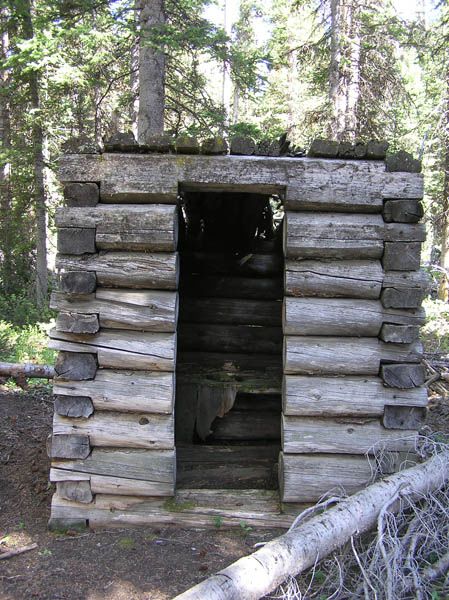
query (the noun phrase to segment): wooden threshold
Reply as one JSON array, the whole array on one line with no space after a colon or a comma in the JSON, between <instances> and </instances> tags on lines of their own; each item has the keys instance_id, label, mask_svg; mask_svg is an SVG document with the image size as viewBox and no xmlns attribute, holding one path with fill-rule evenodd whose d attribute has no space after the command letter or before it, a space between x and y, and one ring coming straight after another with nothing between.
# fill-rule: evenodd
<instances>
[{"instance_id":1,"label":"wooden threshold","mask_svg":"<svg viewBox=\"0 0 449 600\"><path fill-rule=\"evenodd\" d=\"M107 495L97 494L91 504L83 504L64 500L55 494L52 501L52 519L87 519L91 528L118 526L123 527L165 525L172 524L185 527L222 528L220 527L287 528L293 523L294 515L281 512L281 508L278 491L266 490L222 490L184 489L177 492L174 498L149 498ZM299 513L299 506L295 513Z\"/></svg>"}]
</instances>

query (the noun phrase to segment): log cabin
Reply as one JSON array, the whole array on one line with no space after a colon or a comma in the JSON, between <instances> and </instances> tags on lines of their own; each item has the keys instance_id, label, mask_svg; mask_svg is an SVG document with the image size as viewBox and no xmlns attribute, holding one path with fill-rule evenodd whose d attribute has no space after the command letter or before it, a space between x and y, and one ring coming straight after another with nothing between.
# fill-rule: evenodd
<instances>
[{"instance_id":1,"label":"log cabin","mask_svg":"<svg viewBox=\"0 0 449 600\"><path fill-rule=\"evenodd\" d=\"M59 312L49 346L59 351L54 382L55 408L53 432L48 441L52 482L56 483L50 527L173 524L189 526L289 526L295 513L330 492L351 493L368 484L372 477L370 456L380 449L392 472L405 460L413 460L416 436L425 418L427 399L418 333L425 317L421 306L427 287L426 275L419 270L421 245L425 238L422 214L423 181L418 169L389 164L374 152L357 160L310 153L307 157L223 155L199 155L186 144L175 153L143 152L141 148L108 147L104 154L91 149L67 154L61 159L59 173L66 205L56 211L59 283L50 305Z\"/></svg>"}]
</instances>

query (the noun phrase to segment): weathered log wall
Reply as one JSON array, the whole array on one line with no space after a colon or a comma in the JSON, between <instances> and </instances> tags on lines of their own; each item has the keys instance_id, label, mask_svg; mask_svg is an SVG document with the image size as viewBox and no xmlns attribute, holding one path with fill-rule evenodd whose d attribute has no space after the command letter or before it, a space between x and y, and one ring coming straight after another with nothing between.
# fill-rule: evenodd
<instances>
[{"instance_id":1,"label":"weathered log wall","mask_svg":"<svg viewBox=\"0 0 449 600\"><path fill-rule=\"evenodd\" d=\"M59 288L52 296L52 307L60 311L49 345L61 352L56 366L54 431L47 448L52 459L51 480L58 484L52 507L51 525L174 522L211 524L221 508L225 523L286 524L289 519L275 516L271 498L258 506L257 494L248 493L253 510L236 510L234 496L222 494L219 508L210 489L196 494L196 500L205 502L206 509L171 513L166 500L175 493L174 411L179 279L177 196L180 183L187 190L281 194L285 204L283 340L275 307L284 262L276 254L254 246L230 276L226 256L192 251L185 261L193 274L184 292L196 298L182 310L182 374L201 362L209 375L215 369L225 382L243 392L278 393L278 356L283 345L283 418L262 431L265 440L282 432L283 447L278 464L282 502L312 502L337 484L351 492L366 484L372 474L364 453L382 442L393 457L409 451L425 413L426 400L417 331L424 320L420 306L428 284L419 270L421 242L425 239L421 219L422 176L415 172L387 171L383 161L312 158L284 158L105 153L68 155L61 160L60 171L67 206L57 211ZM252 473L245 467L244 456L236 454L229 483L271 481L273 457L257 439L252 448L255 460ZM200 482L210 474L221 477L216 454L200 465L194 452L183 450L182 462L190 461L193 480ZM236 424L224 423L217 436L232 437L244 425L248 407L239 407Z\"/></svg>"}]
</instances>

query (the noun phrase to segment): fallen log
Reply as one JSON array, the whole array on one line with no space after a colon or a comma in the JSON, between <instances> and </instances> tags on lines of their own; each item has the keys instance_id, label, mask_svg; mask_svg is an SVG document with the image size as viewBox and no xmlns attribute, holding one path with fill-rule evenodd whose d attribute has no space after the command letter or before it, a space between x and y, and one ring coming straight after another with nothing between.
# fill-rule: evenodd
<instances>
[{"instance_id":1,"label":"fallen log","mask_svg":"<svg viewBox=\"0 0 449 600\"><path fill-rule=\"evenodd\" d=\"M449 452L445 451L434 456L424 463L388 477L371 485L365 489L342 501L332 508L314 517L267 544L251 555L240 559L228 567L178 596L174 600L256 600L272 591L290 576L294 576L311 567L355 536L366 532L375 527L379 516L383 511L396 512L399 498L406 496L411 499L417 499L443 486L449 480Z\"/></svg>"},{"instance_id":2,"label":"fallen log","mask_svg":"<svg viewBox=\"0 0 449 600\"><path fill-rule=\"evenodd\" d=\"M54 368L49 365L39 365L28 363L19 364L13 363L0 362L0 377L24 378L43 378L50 379L54 377L55 373Z\"/></svg>"}]
</instances>

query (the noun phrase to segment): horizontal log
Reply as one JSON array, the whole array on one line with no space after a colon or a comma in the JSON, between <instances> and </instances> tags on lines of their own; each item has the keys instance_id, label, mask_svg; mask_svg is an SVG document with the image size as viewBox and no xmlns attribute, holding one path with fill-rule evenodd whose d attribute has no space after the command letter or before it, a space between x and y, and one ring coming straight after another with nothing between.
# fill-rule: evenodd
<instances>
[{"instance_id":1,"label":"horizontal log","mask_svg":"<svg viewBox=\"0 0 449 600\"><path fill-rule=\"evenodd\" d=\"M56 328L58 331L78 334L95 334L100 328L98 316L95 314L87 314L68 312L60 312L56 320Z\"/></svg>"},{"instance_id":2,"label":"horizontal log","mask_svg":"<svg viewBox=\"0 0 449 600\"><path fill-rule=\"evenodd\" d=\"M382 422L383 426L388 429L393 429L408 430L415 429L419 430L424 425L427 413L426 408L408 407L386 406L385 409Z\"/></svg>"},{"instance_id":3,"label":"horizontal log","mask_svg":"<svg viewBox=\"0 0 449 600\"><path fill-rule=\"evenodd\" d=\"M99 201L99 186L95 183L69 183L64 186L63 192L65 205L69 207L92 207L97 205Z\"/></svg>"},{"instance_id":4,"label":"horizontal log","mask_svg":"<svg viewBox=\"0 0 449 600\"><path fill-rule=\"evenodd\" d=\"M383 268L387 271L415 271L420 268L421 254L421 243L417 242L401 242L386 242L384 246L384 251L382 259Z\"/></svg>"},{"instance_id":5,"label":"horizontal log","mask_svg":"<svg viewBox=\"0 0 449 600\"><path fill-rule=\"evenodd\" d=\"M180 281L180 293L185 297L237 298L259 300L259 299L272 300L282 299L283 295L283 283L281 277L261 278L237 277L238 276L224 275L212 276L204 275L189 275L189 277Z\"/></svg>"},{"instance_id":6,"label":"horizontal log","mask_svg":"<svg viewBox=\"0 0 449 600\"><path fill-rule=\"evenodd\" d=\"M315 158L292 159L280 157L275 159L263 157L214 156L137 155L108 154L100 156L66 155L59 162L59 176L61 181L101 181L101 200L136 201L139 197L151 202L153 197L171 194L175 202L179 182L204 189L210 186L216 189L273 193L287 186L299 191L298 211L305 208L302 199L313 203L312 208L328 206L333 209L340 205L348 205L350 210L362 210L363 205L368 206L370 211L372 203L377 202L381 211L383 198L423 198L423 175L411 173L386 173L384 162L334 160ZM294 195L290 194L288 202L294 203Z\"/></svg>"},{"instance_id":7,"label":"horizontal log","mask_svg":"<svg viewBox=\"0 0 449 600\"><path fill-rule=\"evenodd\" d=\"M311 336L284 336L284 374L336 375L377 375L382 361L395 362L400 363L405 361L412 362L419 362L422 352L422 347L419 343L415 344L386 344L374 338L351 338L339 337L331 338Z\"/></svg>"},{"instance_id":8,"label":"horizontal log","mask_svg":"<svg viewBox=\"0 0 449 600\"><path fill-rule=\"evenodd\" d=\"M383 219L387 222L416 223L420 221L424 214L423 204L419 200L413 199L397 199L395 200L387 200L384 205L383 210Z\"/></svg>"},{"instance_id":9,"label":"horizontal log","mask_svg":"<svg viewBox=\"0 0 449 600\"><path fill-rule=\"evenodd\" d=\"M374 299L378 299L380 296L383 278L383 270L379 261L341 260L336 261L316 260L295 260L287 259L285 265L285 294L290 296L321 297L340 297Z\"/></svg>"},{"instance_id":10,"label":"horizontal log","mask_svg":"<svg viewBox=\"0 0 449 600\"><path fill-rule=\"evenodd\" d=\"M96 252L95 233L95 229L89 228L81 228L59 228L57 236L57 249L59 253L64 254L82 255L87 253L91 254Z\"/></svg>"},{"instance_id":11,"label":"horizontal log","mask_svg":"<svg viewBox=\"0 0 449 600\"><path fill-rule=\"evenodd\" d=\"M208 275L224 274L227 275L235 275L247 277L268 277L279 276L283 270L283 257L279 254L259 254L250 252L246 255L242 257L238 257L232 254L192 252L184 252L182 258L182 266L183 272L190 272Z\"/></svg>"},{"instance_id":12,"label":"horizontal log","mask_svg":"<svg viewBox=\"0 0 449 600\"><path fill-rule=\"evenodd\" d=\"M178 283L178 253L102 252L98 254L81 256L60 255L56 256L56 267L60 270L82 270L95 272L98 285L106 287L115 287L168 290L176 290Z\"/></svg>"},{"instance_id":13,"label":"horizontal log","mask_svg":"<svg viewBox=\"0 0 449 600\"><path fill-rule=\"evenodd\" d=\"M95 294L79 298L75 298L60 292L53 292L51 296L50 307L57 310L71 313L92 314L98 315L101 328L125 329L130 330L160 332L175 332L178 313L178 296L177 292L161 291L114 290L110 289L98 288Z\"/></svg>"},{"instance_id":14,"label":"horizontal log","mask_svg":"<svg viewBox=\"0 0 449 600\"><path fill-rule=\"evenodd\" d=\"M177 488L183 487L213 489L249 489L254 488L265 489L274 489L278 488L277 463L280 445L274 444L235 446L202 445L182 446L177 445Z\"/></svg>"},{"instance_id":15,"label":"horizontal log","mask_svg":"<svg viewBox=\"0 0 449 600\"><path fill-rule=\"evenodd\" d=\"M88 477L95 475L113 477L120 479L130 479L154 484L156 490L160 484L174 485L176 455L174 450L108 449L94 448L89 456L83 460L71 461L67 460L63 461L52 460L52 468L57 469L61 478L64 471L68 477L75 471Z\"/></svg>"},{"instance_id":16,"label":"horizontal log","mask_svg":"<svg viewBox=\"0 0 449 600\"><path fill-rule=\"evenodd\" d=\"M221 418L217 418L212 425L213 432L207 439L207 441L231 441L236 442L253 441L280 440L280 412L268 411L259 411L255 412L247 411L241 411L233 409L227 413Z\"/></svg>"},{"instance_id":17,"label":"horizontal log","mask_svg":"<svg viewBox=\"0 0 449 600\"><path fill-rule=\"evenodd\" d=\"M366 486L372 479L372 468L367 458L361 456L322 454L312 454L302 455L281 453L279 461L279 476L282 502L314 502L320 500L328 491L342 488L347 494L351 494Z\"/></svg>"},{"instance_id":18,"label":"horizontal log","mask_svg":"<svg viewBox=\"0 0 449 600\"><path fill-rule=\"evenodd\" d=\"M176 250L178 226L176 206L153 204L149 206L109 205L99 205L93 208L60 208L56 210L55 223L60 228L96 228L95 239L96 246L100 249L109 250L150 251L168 252ZM76 254L70 250L57 247L60 252L66 254Z\"/></svg>"},{"instance_id":19,"label":"horizontal log","mask_svg":"<svg viewBox=\"0 0 449 600\"><path fill-rule=\"evenodd\" d=\"M416 342L419 338L419 327L411 325L401 325L383 324L380 334L380 339L385 342L400 343L411 343Z\"/></svg>"},{"instance_id":20,"label":"horizontal log","mask_svg":"<svg viewBox=\"0 0 449 600\"><path fill-rule=\"evenodd\" d=\"M285 297L283 311L283 329L285 335L311 335L357 337L361 336L374 337L378 336L383 323L422 325L425 320L424 312L420 310L405 311L384 308L380 302L376 300L351 299L297 298Z\"/></svg>"},{"instance_id":21,"label":"horizontal log","mask_svg":"<svg viewBox=\"0 0 449 600\"><path fill-rule=\"evenodd\" d=\"M58 355L55 365L55 372L56 374L55 381L67 381L71 380L76 381L94 379L97 369L97 361L95 355L85 353L61 351Z\"/></svg>"},{"instance_id":22,"label":"horizontal log","mask_svg":"<svg viewBox=\"0 0 449 600\"><path fill-rule=\"evenodd\" d=\"M181 303L179 317L181 322L196 323L203 323L241 325L272 326L281 326L282 322L282 305L281 301L237 299L231 298L203 298L197 299L184 297Z\"/></svg>"},{"instance_id":23,"label":"horizontal log","mask_svg":"<svg viewBox=\"0 0 449 600\"><path fill-rule=\"evenodd\" d=\"M414 450L417 432L405 430L399 435L397 431L384 428L379 419L348 417L317 419L319 418L288 416L283 415L282 420L282 445L284 453L325 453L372 454L379 450L402 451Z\"/></svg>"},{"instance_id":24,"label":"horizontal log","mask_svg":"<svg viewBox=\"0 0 449 600\"><path fill-rule=\"evenodd\" d=\"M96 411L88 420L75 419L54 415L53 429L54 435L75 433L88 436L92 445L100 447L143 448L159 450L160 449L174 449L174 430L173 415L165 415L148 413L124 413L100 411Z\"/></svg>"},{"instance_id":25,"label":"horizontal log","mask_svg":"<svg viewBox=\"0 0 449 600\"><path fill-rule=\"evenodd\" d=\"M21 363L23 364L14 363L0 362L0 377L12 377L39 378L50 379L55 376L55 371L53 367L49 365L38 365L30 363Z\"/></svg>"},{"instance_id":26,"label":"horizontal log","mask_svg":"<svg viewBox=\"0 0 449 600\"><path fill-rule=\"evenodd\" d=\"M176 335L168 333L131 332L127 331L102 329L97 335L80 335L58 332L54 329L50 331L50 340L48 346L53 349L73 352L96 353L99 366L105 368L117 368L137 370L164 371L174 371L176 355Z\"/></svg>"},{"instance_id":27,"label":"horizontal log","mask_svg":"<svg viewBox=\"0 0 449 600\"><path fill-rule=\"evenodd\" d=\"M70 294L92 294L96 288L96 277L94 272L80 271L69 271L60 274L59 278L58 287L59 291Z\"/></svg>"},{"instance_id":28,"label":"horizontal log","mask_svg":"<svg viewBox=\"0 0 449 600\"><path fill-rule=\"evenodd\" d=\"M84 396L69 395L69 396L55 394L54 397L54 409L57 414L64 416L78 418L87 418L93 414L94 408L92 401L90 397Z\"/></svg>"},{"instance_id":29,"label":"horizontal log","mask_svg":"<svg viewBox=\"0 0 449 600\"><path fill-rule=\"evenodd\" d=\"M73 431L74 432L60 432L54 431L47 439L47 453L50 458L59 459L85 459L90 453L90 443L89 436L85 433Z\"/></svg>"},{"instance_id":30,"label":"horizontal log","mask_svg":"<svg viewBox=\"0 0 449 600\"><path fill-rule=\"evenodd\" d=\"M225 325L209 324L205 326L201 324L180 323L178 327L178 347L181 352L191 351L232 353L239 352L243 353L280 354L282 349L282 331L280 327L255 327L240 325Z\"/></svg>"},{"instance_id":31,"label":"horizontal log","mask_svg":"<svg viewBox=\"0 0 449 600\"><path fill-rule=\"evenodd\" d=\"M70 480L66 481L59 481L56 485L58 495L63 499L83 503L88 503L92 502L93 498L90 482L82 480L79 481Z\"/></svg>"},{"instance_id":32,"label":"horizontal log","mask_svg":"<svg viewBox=\"0 0 449 600\"><path fill-rule=\"evenodd\" d=\"M169 496L174 494L176 462L174 450L105 450L94 448L90 456L82 461L52 461L52 467L50 474L50 481L89 480L93 494L106 494L152 496Z\"/></svg>"},{"instance_id":33,"label":"horizontal log","mask_svg":"<svg viewBox=\"0 0 449 600\"><path fill-rule=\"evenodd\" d=\"M420 242L425 240L425 231L423 225L397 224L385 224L380 215L321 213L317 214L286 212L285 219L284 255L290 258L317 258L366 259L383 257L383 242Z\"/></svg>"},{"instance_id":34,"label":"horizontal log","mask_svg":"<svg viewBox=\"0 0 449 600\"><path fill-rule=\"evenodd\" d=\"M386 364L381 366L381 376L385 385L394 388L406 389L418 387L424 384L426 375L425 368L422 364Z\"/></svg>"},{"instance_id":35,"label":"horizontal log","mask_svg":"<svg viewBox=\"0 0 449 600\"><path fill-rule=\"evenodd\" d=\"M401 390L385 387L379 377L316 377L292 375L285 375L283 386L283 413L288 416L315 416L320 417L350 415L383 416L385 405L400 406L415 406L422 407L427 405L427 391L423 388L416 388L409 390Z\"/></svg>"},{"instance_id":36,"label":"horizontal log","mask_svg":"<svg viewBox=\"0 0 449 600\"><path fill-rule=\"evenodd\" d=\"M86 396L92 399L95 410L119 411L126 412L131 411L153 413L172 414L174 402L174 373L118 371L99 369L94 380L82 382L58 382L54 387L54 393L59 395L78 396ZM117 419L122 417L118 414Z\"/></svg>"},{"instance_id":37,"label":"horizontal log","mask_svg":"<svg viewBox=\"0 0 449 600\"><path fill-rule=\"evenodd\" d=\"M216 527L218 516L222 527L235 526L241 529L243 521L248 527L289 527L294 516L279 514L279 495L277 491L259 490L224 490L188 489L177 491L175 498L171 500L160 498L144 498L132 496L116 496L107 494L97 494L93 503L89 505L76 503L61 499L56 493L53 497L51 510L52 518L73 518L80 515L89 520L89 525L94 528L109 525L122 526L177 524L186 527Z\"/></svg>"}]
</instances>

